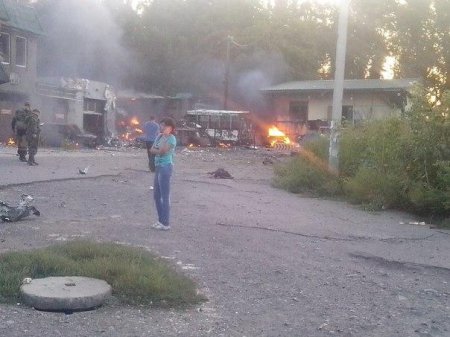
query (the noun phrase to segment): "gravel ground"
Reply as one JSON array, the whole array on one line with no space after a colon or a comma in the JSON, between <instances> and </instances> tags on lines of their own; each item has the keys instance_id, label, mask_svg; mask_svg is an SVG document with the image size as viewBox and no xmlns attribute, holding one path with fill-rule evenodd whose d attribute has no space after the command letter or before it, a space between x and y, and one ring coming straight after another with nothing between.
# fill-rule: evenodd
<instances>
[{"instance_id":1,"label":"gravel ground","mask_svg":"<svg viewBox=\"0 0 450 337\"><path fill-rule=\"evenodd\" d=\"M161 256L195 280L209 301L199 306L175 310L122 306L113 298L104 306L96 310L71 314L41 312L22 305L0 305L0 337L39 336L261 336L450 336L450 231L409 224L421 220L400 212L367 213L347 203L298 196L271 187L272 165L262 163L269 157L274 163L287 157L265 150L178 150L172 186L172 229L168 232L153 231L149 225L156 220L152 197L152 174L146 170L146 152L140 149L67 151L43 150L38 153L39 167L30 167L19 162L12 148L0 148L0 200L14 203L22 192L35 196L35 205L42 213L41 217L30 217L18 223L0 223L0 252L29 249L81 238L116 242L145 248ZM206 173L225 168L235 179L213 179ZM78 168L88 167L88 175L78 175Z\"/></svg>"}]
</instances>

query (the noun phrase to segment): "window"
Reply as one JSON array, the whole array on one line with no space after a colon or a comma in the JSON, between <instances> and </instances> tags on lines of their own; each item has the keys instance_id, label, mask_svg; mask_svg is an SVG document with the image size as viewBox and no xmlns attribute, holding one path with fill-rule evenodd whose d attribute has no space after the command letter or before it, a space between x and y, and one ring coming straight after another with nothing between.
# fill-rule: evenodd
<instances>
[{"instance_id":1,"label":"window","mask_svg":"<svg viewBox=\"0 0 450 337\"><path fill-rule=\"evenodd\" d=\"M104 111L105 104L104 101L86 98L84 100L84 111L94 112L99 113L103 113Z\"/></svg>"},{"instance_id":2,"label":"window","mask_svg":"<svg viewBox=\"0 0 450 337\"><path fill-rule=\"evenodd\" d=\"M231 129L240 129L245 123L245 119L238 115L232 115L231 118Z\"/></svg>"},{"instance_id":3,"label":"window","mask_svg":"<svg viewBox=\"0 0 450 337\"><path fill-rule=\"evenodd\" d=\"M198 121L201 126L205 128L209 128L209 116L205 115L202 115L198 116Z\"/></svg>"},{"instance_id":4,"label":"window","mask_svg":"<svg viewBox=\"0 0 450 337\"><path fill-rule=\"evenodd\" d=\"M289 109L289 113L292 119L297 122L304 123L308 120L308 102L290 102Z\"/></svg>"},{"instance_id":5,"label":"window","mask_svg":"<svg viewBox=\"0 0 450 337\"><path fill-rule=\"evenodd\" d=\"M210 118L210 125L209 127L213 129L217 129L220 128L220 116L218 115L211 115Z\"/></svg>"},{"instance_id":6,"label":"window","mask_svg":"<svg viewBox=\"0 0 450 337\"><path fill-rule=\"evenodd\" d=\"M27 63L27 42L26 38L25 38L18 36L16 37L16 41L15 60L16 66L26 67Z\"/></svg>"},{"instance_id":7,"label":"window","mask_svg":"<svg viewBox=\"0 0 450 337\"><path fill-rule=\"evenodd\" d=\"M353 124L353 117L354 119L353 112L353 106L348 105L344 105L343 107L342 105L342 114L341 119L342 123L344 123L349 124L347 123ZM328 106L327 113L327 120L330 121L332 120L332 106Z\"/></svg>"},{"instance_id":8,"label":"window","mask_svg":"<svg viewBox=\"0 0 450 337\"><path fill-rule=\"evenodd\" d=\"M10 62L10 36L8 33L2 32L0 34L0 51L2 58L3 58L2 63L6 63L9 64Z\"/></svg>"},{"instance_id":9,"label":"window","mask_svg":"<svg viewBox=\"0 0 450 337\"><path fill-rule=\"evenodd\" d=\"M353 106L342 106L342 123L353 124Z\"/></svg>"}]
</instances>

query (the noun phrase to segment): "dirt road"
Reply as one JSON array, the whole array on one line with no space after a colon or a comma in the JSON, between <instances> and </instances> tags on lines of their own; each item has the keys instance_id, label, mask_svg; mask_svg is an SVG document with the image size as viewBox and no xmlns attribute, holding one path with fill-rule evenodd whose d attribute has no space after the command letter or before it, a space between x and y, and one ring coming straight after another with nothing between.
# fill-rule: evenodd
<instances>
[{"instance_id":1,"label":"dirt road","mask_svg":"<svg viewBox=\"0 0 450 337\"><path fill-rule=\"evenodd\" d=\"M0 252L34 248L79 238L117 242L144 247L162 256L196 280L209 301L200 306L181 310L169 310L121 306L114 301L97 310L69 315L36 311L21 305L0 305L0 336L115 336L309 336L450 336L450 231L408 224L417 220L410 215L394 212L368 213L346 203L298 196L271 187L272 165L263 165L264 158L273 154L264 150L242 150L178 151L172 187L172 229L167 232L153 231L149 225L156 219L151 193L152 177L146 168L146 153L142 150L111 151L107 150L70 152L43 150L38 155L39 167L30 167L19 162L11 148L0 148L0 200L13 203L21 193L32 194L42 215L16 223L0 223ZM212 179L207 173L218 168L227 169L235 179ZM78 167L90 168L87 175L78 175Z\"/></svg>"}]
</instances>

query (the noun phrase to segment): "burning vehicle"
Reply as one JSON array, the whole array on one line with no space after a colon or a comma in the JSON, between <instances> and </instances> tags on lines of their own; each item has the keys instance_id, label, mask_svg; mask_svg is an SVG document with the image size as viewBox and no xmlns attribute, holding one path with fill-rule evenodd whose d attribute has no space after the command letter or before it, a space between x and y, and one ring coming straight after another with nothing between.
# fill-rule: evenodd
<instances>
[{"instance_id":1,"label":"burning vehicle","mask_svg":"<svg viewBox=\"0 0 450 337\"><path fill-rule=\"evenodd\" d=\"M200 130L209 136L212 142L212 145L218 145L222 144L226 145L230 144L235 145L251 145L253 137L252 123L250 113L247 111L212 110L205 109L188 110L185 118L187 122L194 125L198 125Z\"/></svg>"},{"instance_id":2,"label":"burning vehicle","mask_svg":"<svg viewBox=\"0 0 450 337\"><path fill-rule=\"evenodd\" d=\"M89 148L94 148L99 145L99 141L98 136L91 133L83 132L77 125L73 124L45 123L41 127L41 141L42 145L52 147L59 147L65 144L72 144L76 146L88 147Z\"/></svg>"},{"instance_id":3,"label":"burning vehicle","mask_svg":"<svg viewBox=\"0 0 450 337\"><path fill-rule=\"evenodd\" d=\"M280 130L275 126L271 126L268 130L268 137L269 147L273 147L277 144L281 144L288 145L292 144L291 140L287 137L285 133Z\"/></svg>"},{"instance_id":4,"label":"burning vehicle","mask_svg":"<svg viewBox=\"0 0 450 337\"><path fill-rule=\"evenodd\" d=\"M212 146L213 142L211 138L200 125L184 120L179 120L175 129L175 135L177 140L177 144L180 145L190 147L207 147Z\"/></svg>"}]
</instances>

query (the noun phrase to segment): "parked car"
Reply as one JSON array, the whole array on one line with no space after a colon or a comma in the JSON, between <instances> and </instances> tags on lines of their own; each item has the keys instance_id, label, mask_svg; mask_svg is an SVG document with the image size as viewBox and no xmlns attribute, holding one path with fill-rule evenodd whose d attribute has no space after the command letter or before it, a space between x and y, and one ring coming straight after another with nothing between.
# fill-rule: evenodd
<instances>
[{"instance_id":1,"label":"parked car","mask_svg":"<svg viewBox=\"0 0 450 337\"><path fill-rule=\"evenodd\" d=\"M82 131L77 125L73 124L45 123L41 127L41 142L43 146L56 147L60 147L67 143L77 144L83 146L92 148L97 146L99 143L98 137L96 135Z\"/></svg>"}]
</instances>

